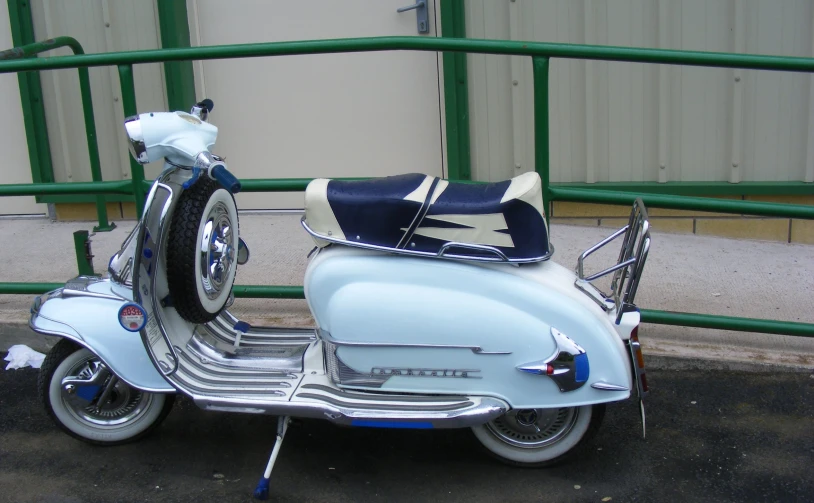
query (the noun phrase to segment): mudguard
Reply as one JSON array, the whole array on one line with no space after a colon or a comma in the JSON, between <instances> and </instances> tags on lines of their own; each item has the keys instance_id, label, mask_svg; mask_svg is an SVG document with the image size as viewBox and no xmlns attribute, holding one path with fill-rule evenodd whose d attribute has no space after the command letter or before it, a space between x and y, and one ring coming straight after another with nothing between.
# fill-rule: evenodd
<instances>
[{"instance_id":1,"label":"mudguard","mask_svg":"<svg viewBox=\"0 0 814 503\"><path fill-rule=\"evenodd\" d=\"M127 288L114 285L108 280L87 282L86 290L83 295L65 295L53 292L38 298L35 302L29 324L34 331L48 335L65 337L92 351L118 376L133 387L152 392L173 392L177 391L159 373L149 357L138 332L128 332L118 323L118 311L123 304L131 300L132 292Z\"/></svg>"},{"instance_id":2,"label":"mudguard","mask_svg":"<svg viewBox=\"0 0 814 503\"><path fill-rule=\"evenodd\" d=\"M486 265L449 260L409 258L344 247L330 247L319 252L309 264L305 279L306 297L328 348L328 370L346 387L396 392L425 393L454 393L493 396L505 400L516 409L573 406L621 400L630 397L631 369L624 345L607 313L574 287L575 274L550 261L516 267L508 265ZM563 390L552 376L528 371L556 354L558 344L553 332L564 334L587 354L576 388Z\"/></svg>"}]
</instances>

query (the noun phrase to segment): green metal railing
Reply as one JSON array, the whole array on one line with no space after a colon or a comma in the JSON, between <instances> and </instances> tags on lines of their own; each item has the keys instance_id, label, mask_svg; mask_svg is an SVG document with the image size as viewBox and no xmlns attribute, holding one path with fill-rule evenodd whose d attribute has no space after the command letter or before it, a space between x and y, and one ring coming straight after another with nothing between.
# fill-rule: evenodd
<instances>
[{"instance_id":1,"label":"green metal railing","mask_svg":"<svg viewBox=\"0 0 814 503\"><path fill-rule=\"evenodd\" d=\"M89 73L86 67L77 67L89 158L92 180L96 182L102 182L101 166L99 154L92 100ZM75 55L83 55L84 51L80 43L72 37L62 36L0 52L0 61L22 58L30 58L44 52L64 47L70 48ZM94 227L94 231L99 232L109 231L115 228L115 224L108 221L106 202L103 193L97 193L96 206L98 221L98 226ZM43 195L47 193L53 193L66 194L66 192L50 192L42 191L32 195Z\"/></svg>"},{"instance_id":2,"label":"green metal railing","mask_svg":"<svg viewBox=\"0 0 814 503\"><path fill-rule=\"evenodd\" d=\"M544 43L443 38L403 37L370 38L270 43L171 49L0 61L0 73L106 66L116 66L119 73L125 117L137 114L133 69L134 64L177 61L400 50L439 51L526 56L531 57L534 83L535 169L541 177L544 197L548 204L554 201L597 202L629 205L638 196L650 207L814 219L814 207L787 204L710 199L662 194L652 191L639 193L550 185L548 101L550 58L597 60L814 73L814 58L789 57ZM642 310L642 321L652 323L814 337L814 324L664 311ZM0 185L0 196L51 193L133 194L139 216L143 210L145 193L150 185L144 179L144 168L131 159L132 181L77 184ZM236 297L303 298L303 287L285 286L240 285L235 287ZM244 191L303 191L310 179L251 179L242 181ZM48 283L0 283L0 293L36 293L60 286Z\"/></svg>"}]
</instances>

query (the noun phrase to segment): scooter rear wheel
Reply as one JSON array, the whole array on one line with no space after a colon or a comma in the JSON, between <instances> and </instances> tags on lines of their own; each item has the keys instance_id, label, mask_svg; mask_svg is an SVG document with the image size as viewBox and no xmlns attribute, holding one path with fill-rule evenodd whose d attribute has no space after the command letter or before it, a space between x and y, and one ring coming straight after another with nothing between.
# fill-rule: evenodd
<instances>
[{"instance_id":1,"label":"scooter rear wheel","mask_svg":"<svg viewBox=\"0 0 814 503\"><path fill-rule=\"evenodd\" d=\"M151 393L133 388L111 373L99 384L75 385L68 391L61 381L65 378L89 379L102 365L101 360L89 350L80 347L68 340L62 339L51 350L43 361L38 381L40 397L48 414L60 428L73 437L95 445L111 446L134 441L145 436L158 427L171 410L175 396L170 394ZM103 403L99 403L105 389L109 384L111 389Z\"/></svg>"},{"instance_id":2,"label":"scooter rear wheel","mask_svg":"<svg viewBox=\"0 0 814 503\"><path fill-rule=\"evenodd\" d=\"M512 410L490 422L472 428L473 433L492 456L507 464L524 467L541 467L554 465L566 459L576 447L589 440L597 431L604 417L605 407L603 403L599 405L553 409L532 409Z\"/></svg>"}]
</instances>

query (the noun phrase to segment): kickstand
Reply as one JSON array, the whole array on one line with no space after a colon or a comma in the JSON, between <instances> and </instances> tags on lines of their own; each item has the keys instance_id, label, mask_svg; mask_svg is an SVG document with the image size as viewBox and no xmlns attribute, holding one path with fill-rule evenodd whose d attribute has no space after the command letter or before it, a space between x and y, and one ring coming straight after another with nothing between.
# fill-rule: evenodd
<instances>
[{"instance_id":1,"label":"kickstand","mask_svg":"<svg viewBox=\"0 0 814 503\"><path fill-rule=\"evenodd\" d=\"M279 416L278 420L277 437L270 457L262 478L260 480L253 494L254 498L260 500L268 500L270 475L281 447L291 418L287 416Z\"/></svg>"}]
</instances>

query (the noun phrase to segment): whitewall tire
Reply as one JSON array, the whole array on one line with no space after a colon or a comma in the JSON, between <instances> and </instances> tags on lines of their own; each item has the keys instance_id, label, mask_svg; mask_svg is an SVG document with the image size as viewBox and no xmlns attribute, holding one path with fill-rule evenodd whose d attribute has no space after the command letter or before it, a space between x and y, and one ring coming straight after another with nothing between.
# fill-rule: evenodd
<instances>
[{"instance_id":1,"label":"whitewall tire","mask_svg":"<svg viewBox=\"0 0 814 503\"><path fill-rule=\"evenodd\" d=\"M599 427L604 416L604 404L599 405L553 409L536 409L514 410L486 424L473 427L472 431L484 447L495 457L505 463L517 466L534 467L550 466L566 459L577 446L591 438Z\"/></svg>"},{"instance_id":2,"label":"whitewall tire","mask_svg":"<svg viewBox=\"0 0 814 503\"><path fill-rule=\"evenodd\" d=\"M78 439L97 445L116 445L136 440L148 434L164 420L172 408L175 395L145 392L132 387L105 369L99 358L90 351L63 339L58 342L47 355L40 370L39 383L40 395L47 413L65 432ZM94 385L75 385L69 389L61 383L64 378L73 377L80 379L88 379L101 368L105 379ZM108 386L110 392L105 396L104 391Z\"/></svg>"},{"instance_id":3,"label":"whitewall tire","mask_svg":"<svg viewBox=\"0 0 814 503\"><path fill-rule=\"evenodd\" d=\"M167 245L167 276L172 304L182 318L193 323L205 323L213 320L224 308L229 300L236 275L238 243L238 219L237 210L233 196L216 182L203 176L193 186L183 192L173 214Z\"/></svg>"}]
</instances>

